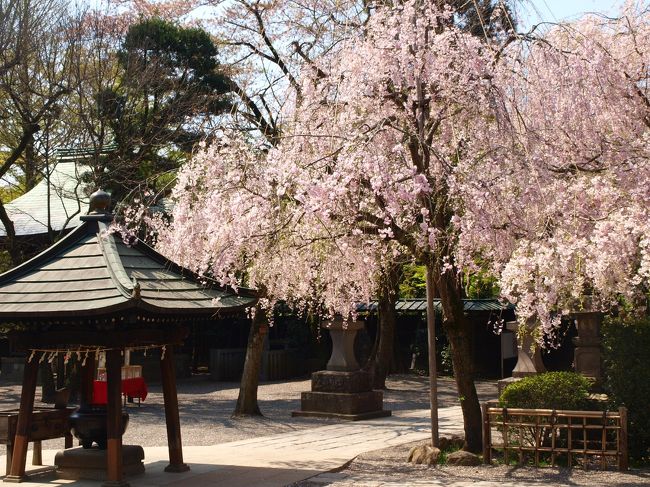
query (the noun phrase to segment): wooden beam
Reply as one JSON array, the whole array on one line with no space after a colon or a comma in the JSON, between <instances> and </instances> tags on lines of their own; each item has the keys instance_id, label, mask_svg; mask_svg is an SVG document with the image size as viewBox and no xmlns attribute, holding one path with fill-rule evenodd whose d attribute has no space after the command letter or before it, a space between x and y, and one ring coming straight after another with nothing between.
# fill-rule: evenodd
<instances>
[{"instance_id":1,"label":"wooden beam","mask_svg":"<svg viewBox=\"0 0 650 487\"><path fill-rule=\"evenodd\" d=\"M123 480L122 426L121 378L121 351L116 349L106 351L107 398L107 481L103 483L103 487L127 487L129 484Z\"/></svg>"},{"instance_id":2,"label":"wooden beam","mask_svg":"<svg viewBox=\"0 0 650 487\"><path fill-rule=\"evenodd\" d=\"M174 364L173 346L169 345L164 351L164 355L161 360L161 374L163 389L165 414L168 440L168 444L170 463L165 469L165 472L177 473L189 471L190 467L184 463L183 458L181 435L176 383Z\"/></svg>"},{"instance_id":3,"label":"wooden beam","mask_svg":"<svg viewBox=\"0 0 650 487\"><path fill-rule=\"evenodd\" d=\"M170 329L166 329L96 330L84 330L72 328L38 332L10 332L8 336L18 349L38 349L61 348L75 349L79 347L86 347L91 350L98 347L115 348L120 348L132 346L160 345L169 344L181 344L190 331L187 327L175 327Z\"/></svg>"},{"instance_id":4,"label":"wooden beam","mask_svg":"<svg viewBox=\"0 0 650 487\"><path fill-rule=\"evenodd\" d=\"M13 444L13 452L10 471L3 481L7 482L22 482L25 478L26 462L29 438L29 433L31 429L32 417L39 365L40 353L35 353L31 360L26 359L22 389L19 414L17 422L15 438Z\"/></svg>"}]
</instances>

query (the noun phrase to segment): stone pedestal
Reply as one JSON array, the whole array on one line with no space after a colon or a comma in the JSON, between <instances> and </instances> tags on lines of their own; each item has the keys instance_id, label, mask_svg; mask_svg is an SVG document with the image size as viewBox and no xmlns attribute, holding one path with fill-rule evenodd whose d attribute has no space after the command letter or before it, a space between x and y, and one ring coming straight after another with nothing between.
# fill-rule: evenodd
<instances>
[{"instance_id":1,"label":"stone pedestal","mask_svg":"<svg viewBox=\"0 0 650 487\"><path fill-rule=\"evenodd\" d=\"M329 330L332 337L333 348L331 357L327 365L327 370L312 373L312 391L301 393L301 410L292 412L292 416L333 417L350 420L358 420L389 416L392 412L383 410L383 391L372 391L372 381L369 373L359 370L359 366L354 355L354 341L357 331L363 328L363 321L351 322L346 324L341 319L325 323L324 327Z\"/></svg>"},{"instance_id":2,"label":"stone pedestal","mask_svg":"<svg viewBox=\"0 0 650 487\"><path fill-rule=\"evenodd\" d=\"M573 340L576 347L574 353L574 361L575 371L593 380L596 388L602 383L601 347L600 330L602 322L602 313L596 312L586 311L573 313L578 334Z\"/></svg>"},{"instance_id":3,"label":"stone pedestal","mask_svg":"<svg viewBox=\"0 0 650 487\"><path fill-rule=\"evenodd\" d=\"M322 371L312 373L312 392L301 392L301 410L292 412L292 416L329 417L351 420L358 420L389 416L392 415L390 411L383 410L383 392L371 390L371 375L364 371L359 370L352 372Z\"/></svg>"},{"instance_id":4,"label":"stone pedestal","mask_svg":"<svg viewBox=\"0 0 650 487\"><path fill-rule=\"evenodd\" d=\"M59 479L74 480L85 479L105 481L107 477L107 450L101 450L97 448L84 449L80 447L63 450L58 452L55 457L56 474ZM146 471L143 463L144 457L144 451L141 446L133 445L123 445L122 450L123 472L125 476L132 476L142 474Z\"/></svg>"}]
</instances>

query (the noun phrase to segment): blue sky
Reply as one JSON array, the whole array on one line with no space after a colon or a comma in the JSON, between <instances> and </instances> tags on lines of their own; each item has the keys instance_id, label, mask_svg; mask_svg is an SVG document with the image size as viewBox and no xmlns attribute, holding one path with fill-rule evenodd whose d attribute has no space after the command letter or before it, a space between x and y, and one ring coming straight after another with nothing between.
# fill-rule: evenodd
<instances>
[{"instance_id":1,"label":"blue sky","mask_svg":"<svg viewBox=\"0 0 650 487\"><path fill-rule=\"evenodd\" d=\"M619 9L624 0L521 0L517 2L520 6L521 18L528 25L537 23L541 21L554 22L565 20L569 20L580 17L584 12L599 12L607 14L615 14Z\"/></svg>"}]
</instances>

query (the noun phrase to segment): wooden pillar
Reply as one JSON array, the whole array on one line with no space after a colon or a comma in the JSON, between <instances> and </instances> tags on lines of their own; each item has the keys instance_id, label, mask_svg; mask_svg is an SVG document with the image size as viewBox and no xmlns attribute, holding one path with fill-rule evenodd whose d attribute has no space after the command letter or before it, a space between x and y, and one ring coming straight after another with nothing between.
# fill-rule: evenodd
<instances>
[{"instance_id":1,"label":"wooden pillar","mask_svg":"<svg viewBox=\"0 0 650 487\"><path fill-rule=\"evenodd\" d=\"M491 465L492 461L491 456L492 451L491 434L491 428L489 410L489 406L487 402L482 404L483 434L483 462L488 465Z\"/></svg>"},{"instance_id":2,"label":"wooden pillar","mask_svg":"<svg viewBox=\"0 0 650 487\"><path fill-rule=\"evenodd\" d=\"M170 463L165 469L166 472L178 473L190 470L189 466L183 462L182 446L176 384L174 365L173 346L170 345L163 351L164 355L161 359L161 375L163 388L164 402Z\"/></svg>"},{"instance_id":3,"label":"wooden pillar","mask_svg":"<svg viewBox=\"0 0 650 487\"><path fill-rule=\"evenodd\" d=\"M85 359L86 361L85 365L81 368L80 400L80 409L85 409L89 408L93 400L93 387L95 372L95 360L94 353L90 353Z\"/></svg>"},{"instance_id":4,"label":"wooden pillar","mask_svg":"<svg viewBox=\"0 0 650 487\"><path fill-rule=\"evenodd\" d=\"M16 429L16 433L13 445L13 452L10 471L3 481L7 482L22 482L25 476L26 462L29 438L29 432L31 428L32 417L35 393L37 382L39 365L40 353L35 353L30 362L29 358L25 364L22 388L19 414Z\"/></svg>"},{"instance_id":5,"label":"wooden pillar","mask_svg":"<svg viewBox=\"0 0 650 487\"><path fill-rule=\"evenodd\" d=\"M122 426L121 381L121 355L120 350L108 350L106 354L107 400L107 481L102 485L105 487L127 487L129 484L123 480Z\"/></svg>"}]
</instances>

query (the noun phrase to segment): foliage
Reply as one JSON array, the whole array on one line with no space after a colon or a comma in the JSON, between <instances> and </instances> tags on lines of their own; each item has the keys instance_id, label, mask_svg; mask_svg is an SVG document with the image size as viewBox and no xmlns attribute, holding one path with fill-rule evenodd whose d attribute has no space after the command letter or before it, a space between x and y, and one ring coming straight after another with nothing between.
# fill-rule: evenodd
<instances>
[{"instance_id":1,"label":"foliage","mask_svg":"<svg viewBox=\"0 0 650 487\"><path fill-rule=\"evenodd\" d=\"M602 330L604 353L605 382L604 386L610 400L612 409L625 405L628 410L629 432L629 451L632 458L647 461L650 457L650 368L646 357L650 348L650 318L628 319L619 318L607 318Z\"/></svg>"},{"instance_id":2,"label":"foliage","mask_svg":"<svg viewBox=\"0 0 650 487\"><path fill-rule=\"evenodd\" d=\"M13 263L12 262L11 257L7 251L1 249L0 254L0 273L3 273L7 271L13 267Z\"/></svg>"},{"instance_id":3,"label":"foliage","mask_svg":"<svg viewBox=\"0 0 650 487\"><path fill-rule=\"evenodd\" d=\"M100 185L112 189L118 200L130 189L144 181L154 187L160 173L177 168L194 146L207 135L202 126L206 119L221 114L231 106L226 95L230 90L217 59L218 51L208 33L198 28L184 27L160 18L148 18L130 26L121 43L117 56L120 77L95 94L100 121L109 128L116 148L114 156L105 163L107 170Z\"/></svg>"},{"instance_id":4,"label":"foliage","mask_svg":"<svg viewBox=\"0 0 650 487\"><path fill-rule=\"evenodd\" d=\"M399 286L399 297L402 299L425 298L426 294L426 269L423 265L405 264L402 268L402 279Z\"/></svg>"},{"instance_id":5,"label":"foliage","mask_svg":"<svg viewBox=\"0 0 650 487\"><path fill-rule=\"evenodd\" d=\"M468 299L486 299L495 298L499 296L498 280L487 267L480 267L477 271L469 272L463 275L465 297ZM407 264L402 267L402 279L399 286L400 292L400 299L426 298L426 270L425 266L413 264Z\"/></svg>"},{"instance_id":6,"label":"foliage","mask_svg":"<svg viewBox=\"0 0 650 487\"><path fill-rule=\"evenodd\" d=\"M453 376L453 364L451 348L449 344L445 344L440 351L440 367L439 374L447 376Z\"/></svg>"},{"instance_id":7,"label":"foliage","mask_svg":"<svg viewBox=\"0 0 650 487\"><path fill-rule=\"evenodd\" d=\"M500 407L535 409L550 409L583 410L589 406L588 400L590 381L580 374L572 372L548 372L526 377L507 386L499 398Z\"/></svg>"},{"instance_id":8,"label":"foliage","mask_svg":"<svg viewBox=\"0 0 650 487\"><path fill-rule=\"evenodd\" d=\"M500 78L505 112L496 116L509 123L512 130L498 123L484 133L487 137L473 143L469 154L483 154L475 159L462 159L456 172L465 212L459 216L459 258L470 263L478 250L492 264L503 297L515 305L522 324L530 318L539 319L543 333L552 337L559 329L562 317L585 306L585 296L589 295L591 309L606 310L624 297L639 314L644 312L650 280L650 174L650 100L647 90L650 74L646 67L650 58L650 10L630 5L618 19L587 16L569 26L559 26L547 31L543 42L534 42L519 63L499 63L495 78Z\"/></svg>"},{"instance_id":9,"label":"foliage","mask_svg":"<svg viewBox=\"0 0 650 487\"><path fill-rule=\"evenodd\" d=\"M465 294L468 299L487 299L499 297L498 277L497 279L492 272L484 267L480 267L477 272L469 273L465 278Z\"/></svg>"}]
</instances>

